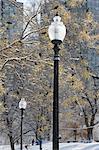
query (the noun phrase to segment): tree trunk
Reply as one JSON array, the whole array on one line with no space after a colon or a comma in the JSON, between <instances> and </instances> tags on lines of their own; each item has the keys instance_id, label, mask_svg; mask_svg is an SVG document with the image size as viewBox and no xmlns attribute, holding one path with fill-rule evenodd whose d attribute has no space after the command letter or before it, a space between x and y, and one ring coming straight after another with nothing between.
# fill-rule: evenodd
<instances>
[{"instance_id":1,"label":"tree trunk","mask_svg":"<svg viewBox=\"0 0 99 150\"><path fill-rule=\"evenodd\" d=\"M92 140L93 138L93 128L88 128L87 131L87 138L88 140Z\"/></svg>"},{"instance_id":2,"label":"tree trunk","mask_svg":"<svg viewBox=\"0 0 99 150\"><path fill-rule=\"evenodd\" d=\"M12 136L9 136L10 142L11 150L15 150L13 138Z\"/></svg>"},{"instance_id":3,"label":"tree trunk","mask_svg":"<svg viewBox=\"0 0 99 150\"><path fill-rule=\"evenodd\" d=\"M74 133L74 139L76 142L77 138L77 130L75 128Z\"/></svg>"},{"instance_id":4,"label":"tree trunk","mask_svg":"<svg viewBox=\"0 0 99 150\"><path fill-rule=\"evenodd\" d=\"M35 134L36 142L38 139L38 132L36 130Z\"/></svg>"}]
</instances>

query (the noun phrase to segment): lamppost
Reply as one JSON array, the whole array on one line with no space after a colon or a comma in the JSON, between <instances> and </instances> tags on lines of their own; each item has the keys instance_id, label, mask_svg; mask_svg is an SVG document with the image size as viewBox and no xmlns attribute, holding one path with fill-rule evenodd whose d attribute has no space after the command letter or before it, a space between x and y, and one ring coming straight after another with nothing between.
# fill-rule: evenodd
<instances>
[{"instance_id":1,"label":"lamppost","mask_svg":"<svg viewBox=\"0 0 99 150\"><path fill-rule=\"evenodd\" d=\"M60 61L59 54L59 50L60 50L59 46L63 41L65 37L66 31L65 25L64 25L62 21L61 23L61 17L58 16L58 14L52 19L54 20L49 27L48 31L49 37L51 41L54 45L54 49L53 47L54 51L54 81L53 96L53 150L59 150L59 86L58 82L59 70L59 59Z\"/></svg>"},{"instance_id":2,"label":"lamppost","mask_svg":"<svg viewBox=\"0 0 99 150\"><path fill-rule=\"evenodd\" d=\"M83 140L83 121L82 123L83 119L82 121L83 114L82 110L80 113L81 121L81 140Z\"/></svg>"},{"instance_id":3,"label":"lamppost","mask_svg":"<svg viewBox=\"0 0 99 150\"><path fill-rule=\"evenodd\" d=\"M23 143L22 145L23 134L22 130L23 124L23 112L26 108L27 103L26 102L24 98L21 98L21 101L19 103L19 108L21 111L21 135L20 146L20 150L22 150L23 146L22 148Z\"/></svg>"}]
</instances>

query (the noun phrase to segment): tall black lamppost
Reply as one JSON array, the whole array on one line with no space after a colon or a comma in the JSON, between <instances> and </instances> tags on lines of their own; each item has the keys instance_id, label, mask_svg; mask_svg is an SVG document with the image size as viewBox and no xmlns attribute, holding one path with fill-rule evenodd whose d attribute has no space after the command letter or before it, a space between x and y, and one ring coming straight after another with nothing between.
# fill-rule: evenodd
<instances>
[{"instance_id":1,"label":"tall black lamppost","mask_svg":"<svg viewBox=\"0 0 99 150\"><path fill-rule=\"evenodd\" d=\"M21 111L21 132L20 130L21 134L20 146L20 150L22 150L23 146L22 148L23 144L22 142L23 138L23 134L22 130L23 124L23 112L26 108L27 103L26 102L24 98L23 97L19 103L19 108Z\"/></svg>"},{"instance_id":2,"label":"tall black lamppost","mask_svg":"<svg viewBox=\"0 0 99 150\"><path fill-rule=\"evenodd\" d=\"M59 46L63 41L65 37L66 31L65 25L64 25L62 21L61 23L61 16L60 18L57 14L53 19L54 20L49 27L48 31L49 37L51 41L54 45L54 49L53 47L54 51L54 81L53 96L53 150L59 150L59 86L58 82L59 66L59 59L60 61L59 54L59 50L60 50Z\"/></svg>"}]
</instances>

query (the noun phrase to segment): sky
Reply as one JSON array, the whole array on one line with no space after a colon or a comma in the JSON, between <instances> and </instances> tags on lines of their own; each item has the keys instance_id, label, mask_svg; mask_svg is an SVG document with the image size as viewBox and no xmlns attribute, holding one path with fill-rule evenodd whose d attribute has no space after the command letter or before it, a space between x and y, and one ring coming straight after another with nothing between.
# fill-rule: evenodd
<instances>
[{"instance_id":1,"label":"sky","mask_svg":"<svg viewBox=\"0 0 99 150\"><path fill-rule=\"evenodd\" d=\"M33 2L34 1L36 4L42 0L16 0L18 1L16 2L21 2L25 5L23 6L28 6L30 2Z\"/></svg>"},{"instance_id":2,"label":"sky","mask_svg":"<svg viewBox=\"0 0 99 150\"><path fill-rule=\"evenodd\" d=\"M17 0L18 2L22 2L26 4L26 3L30 1L28 0Z\"/></svg>"},{"instance_id":3,"label":"sky","mask_svg":"<svg viewBox=\"0 0 99 150\"><path fill-rule=\"evenodd\" d=\"M25 4L31 2L29 1L34 1L32 0L17 0L17 1L25 3ZM39 1L41 0L34 0L38 2Z\"/></svg>"}]
</instances>

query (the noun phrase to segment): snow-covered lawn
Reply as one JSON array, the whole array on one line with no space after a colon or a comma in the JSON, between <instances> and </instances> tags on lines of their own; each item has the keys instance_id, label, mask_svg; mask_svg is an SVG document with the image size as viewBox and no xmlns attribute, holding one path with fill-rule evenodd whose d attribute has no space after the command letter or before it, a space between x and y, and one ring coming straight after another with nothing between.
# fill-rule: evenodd
<instances>
[{"instance_id":1,"label":"snow-covered lawn","mask_svg":"<svg viewBox=\"0 0 99 150\"><path fill-rule=\"evenodd\" d=\"M99 143L97 143L93 142L95 143L60 143L60 150L99 150ZM42 145L42 150L52 150L52 143L47 143L45 144ZM37 145L38 146L35 145L33 146L28 146L28 150L39 150L39 146ZM9 145L5 145L7 146L0 146L0 150L11 150ZM18 146L20 145L16 146L16 150L20 150L20 146ZM24 148L24 144L23 146L23 150L27 150Z\"/></svg>"}]
</instances>

